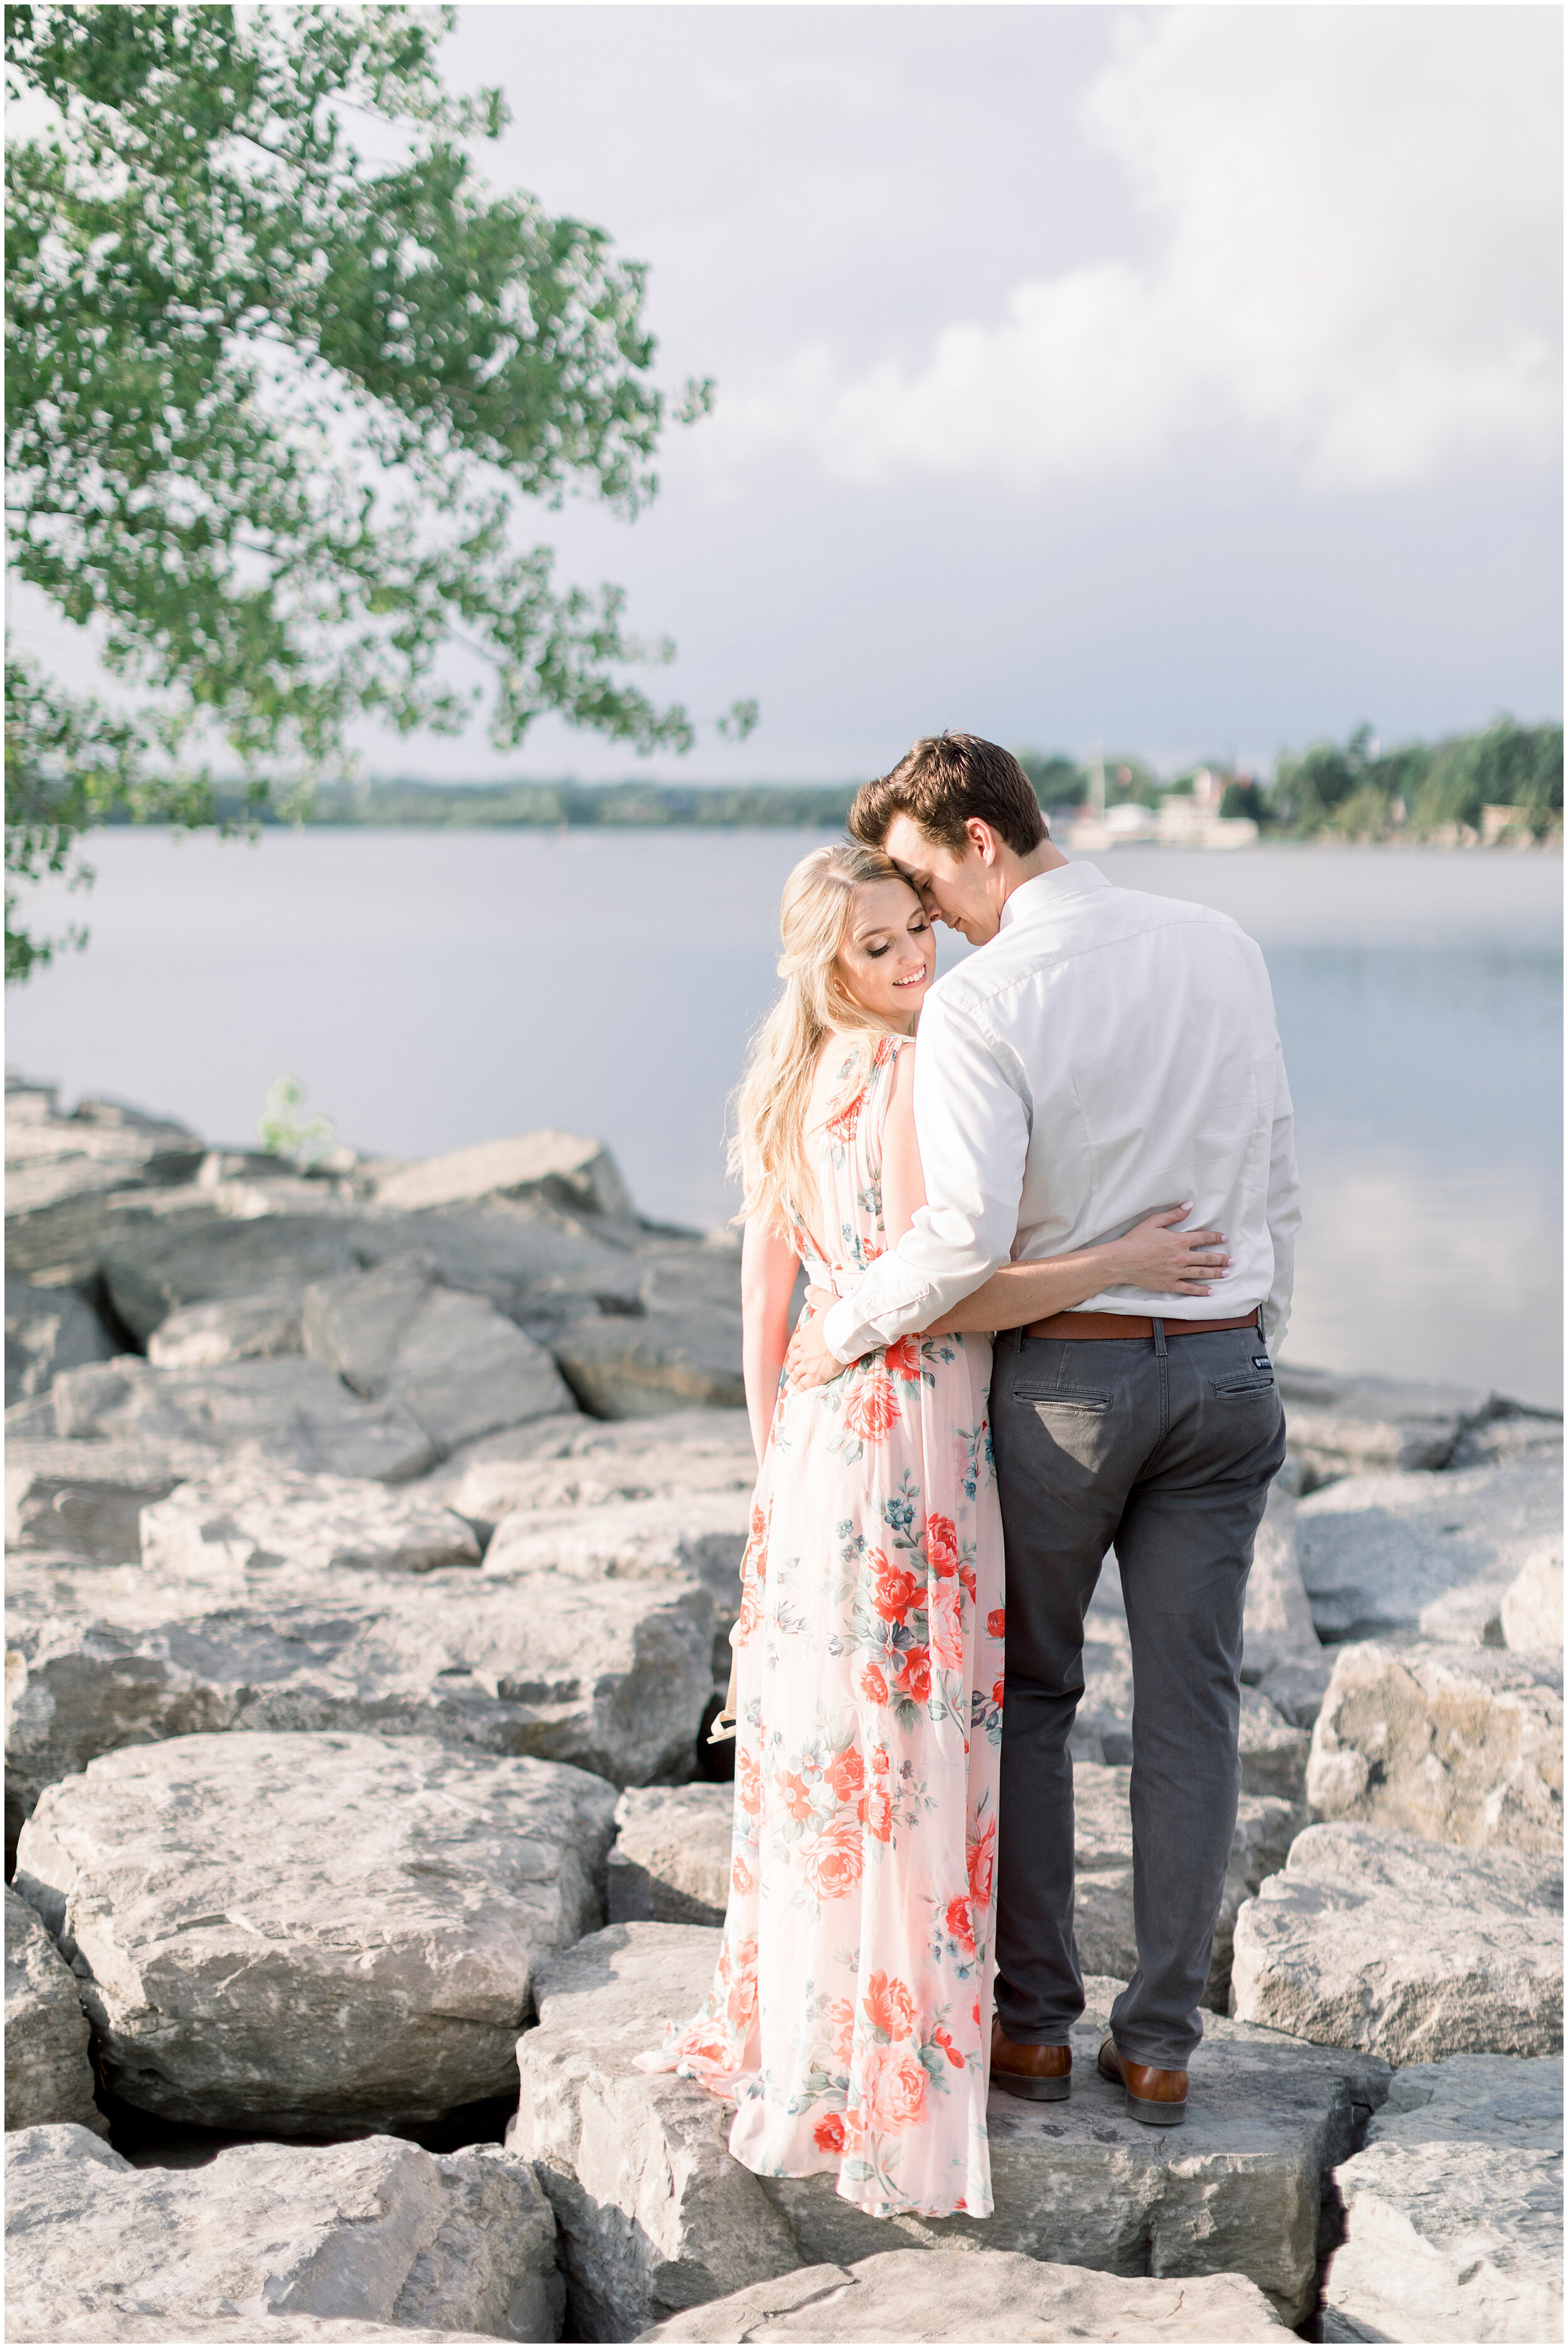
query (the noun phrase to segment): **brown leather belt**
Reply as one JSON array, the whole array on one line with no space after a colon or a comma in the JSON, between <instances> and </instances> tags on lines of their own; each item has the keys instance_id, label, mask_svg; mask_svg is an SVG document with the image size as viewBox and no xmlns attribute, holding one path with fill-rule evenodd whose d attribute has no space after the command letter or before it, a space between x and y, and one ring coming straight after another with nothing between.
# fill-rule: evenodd
<instances>
[{"instance_id":1,"label":"brown leather belt","mask_svg":"<svg viewBox=\"0 0 1568 2348\"><path fill-rule=\"evenodd\" d=\"M1069 1311L1048 1317L1024 1327L1023 1335L1031 1339L1153 1340L1155 1322L1150 1317L1096 1312ZM1191 1334L1209 1334L1259 1326L1258 1311L1244 1316L1216 1320L1165 1319L1163 1324L1166 1339Z\"/></svg>"}]
</instances>

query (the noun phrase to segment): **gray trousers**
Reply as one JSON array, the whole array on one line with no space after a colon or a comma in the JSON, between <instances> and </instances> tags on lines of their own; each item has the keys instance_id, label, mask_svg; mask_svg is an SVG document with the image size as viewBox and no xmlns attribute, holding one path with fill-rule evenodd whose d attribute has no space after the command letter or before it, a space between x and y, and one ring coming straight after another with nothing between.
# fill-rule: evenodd
<instances>
[{"instance_id":1,"label":"gray trousers","mask_svg":"<svg viewBox=\"0 0 1568 2348\"><path fill-rule=\"evenodd\" d=\"M1153 1339L1036 1341L1011 1333L997 1338L990 1406L1006 1549L1006 1662L999 1836L996 2012L1005 2034L1018 2044L1064 2044L1084 2004L1073 1927L1074 1819L1070 1735L1083 1685L1083 1622L1108 1548L1115 1546L1124 1591L1134 1679L1131 1797L1138 1969L1112 2010L1116 2044L1130 2060L1182 2069L1202 2036L1199 2010L1238 1805L1239 1668L1246 1580L1269 1486L1286 1457L1283 1411L1264 1343L1256 1328L1170 1337L1156 1322Z\"/></svg>"}]
</instances>

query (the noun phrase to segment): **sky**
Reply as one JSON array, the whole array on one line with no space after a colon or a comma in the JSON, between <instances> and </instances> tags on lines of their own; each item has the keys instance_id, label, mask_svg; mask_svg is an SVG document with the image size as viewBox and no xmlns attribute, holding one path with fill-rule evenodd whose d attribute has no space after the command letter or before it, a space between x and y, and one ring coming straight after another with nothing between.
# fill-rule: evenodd
<instances>
[{"instance_id":1,"label":"sky","mask_svg":"<svg viewBox=\"0 0 1568 2348\"><path fill-rule=\"evenodd\" d=\"M648 679L704 721L696 752L646 760L551 721L501 756L476 730L457 741L358 736L367 771L447 778L649 774L671 779L847 780L886 768L917 734L953 725L1020 747L1138 750L1166 772L1204 756L1269 768L1278 750L1371 723L1384 742L1561 715L1561 14L1554 6L526 6L464 5L444 56L455 85L500 84L515 119L479 156L488 179L608 229L625 255L645 261L661 382L715 377L714 414L665 438L658 502L630 526L579 500L528 520L559 551L561 577L623 583L632 627L677 640L679 659ZM762 725L737 748L711 722L740 695L759 700Z\"/></svg>"}]
</instances>

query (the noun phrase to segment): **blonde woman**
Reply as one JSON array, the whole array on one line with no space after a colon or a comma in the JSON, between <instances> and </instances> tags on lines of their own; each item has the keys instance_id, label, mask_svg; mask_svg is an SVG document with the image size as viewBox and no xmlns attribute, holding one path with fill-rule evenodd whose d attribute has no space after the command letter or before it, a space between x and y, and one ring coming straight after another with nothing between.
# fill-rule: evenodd
<instances>
[{"instance_id":1,"label":"blonde woman","mask_svg":"<svg viewBox=\"0 0 1568 2348\"><path fill-rule=\"evenodd\" d=\"M938 1328L868 1354L827 1385L794 1391L782 1378L797 1268L821 1291L842 1285L898 1240L925 1200L911 1108L915 1029L936 958L920 901L879 851L848 843L815 850L792 871L781 904L784 992L756 1040L740 1095L734 1159L744 1184L743 1334L746 1394L760 1468L746 1550L730 1706L738 1721L732 1887L722 1953L704 2013L646 2065L678 2069L737 2104L729 2148L759 2175L835 2174L838 2194L874 2214L989 2215L992 2206L986 2121L1004 1618L1002 1539L987 1422L990 1333L1065 1309L1114 1282L1204 1294L1197 1253L1216 1235L1173 1231L1183 1208L1154 1216L1117 1242L999 1272Z\"/></svg>"}]
</instances>

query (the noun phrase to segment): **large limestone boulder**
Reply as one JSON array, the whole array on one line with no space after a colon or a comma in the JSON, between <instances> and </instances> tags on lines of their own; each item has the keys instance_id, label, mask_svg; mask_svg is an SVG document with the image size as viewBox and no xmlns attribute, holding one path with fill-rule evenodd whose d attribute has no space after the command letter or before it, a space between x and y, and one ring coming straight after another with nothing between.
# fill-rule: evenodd
<instances>
[{"instance_id":1,"label":"large limestone boulder","mask_svg":"<svg viewBox=\"0 0 1568 2348\"><path fill-rule=\"evenodd\" d=\"M169 1186L188 1187L200 1165L205 1144L174 1120L152 1118L112 1102L83 1102L70 1117L58 1117L47 1088L31 1088L25 1093L7 1092L5 1123L6 1180L5 1231L6 1271L46 1287L85 1285L97 1276L103 1237L116 1221L116 1203L154 1199Z\"/></svg>"},{"instance_id":2,"label":"large limestone boulder","mask_svg":"<svg viewBox=\"0 0 1568 2348\"><path fill-rule=\"evenodd\" d=\"M213 1367L237 1361L302 1353L302 1292L287 1285L183 1306L169 1313L148 1339L147 1357L156 1367L189 1369Z\"/></svg>"},{"instance_id":3,"label":"large limestone boulder","mask_svg":"<svg viewBox=\"0 0 1568 2348\"><path fill-rule=\"evenodd\" d=\"M1297 1661L1315 1662L1322 1652L1299 1567L1296 1496L1277 1480L1271 1490L1255 1541L1245 1604L1243 1679L1254 1684L1283 1663Z\"/></svg>"},{"instance_id":4,"label":"large limestone boulder","mask_svg":"<svg viewBox=\"0 0 1568 2348\"><path fill-rule=\"evenodd\" d=\"M722 1925L726 1912L731 1878L734 1799L733 1787L720 1783L632 1788L623 1794L615 1812L618 1838L609 1855L607 1908L610 1924L649 1921L682 1924Z\"/></svg>"},{"instance_id":5,"label":"large limestone boulder","mask_svg":"<svg viewBox=\"0 0 1568 2348\"><path fill-rule=\"evenodd\" d=\"M97 1314L84 1297L69 1287L38 1288L7 1278L5 1284L5 1406L47 1392L59 1371L111 1357L116 1348Z\"/></svg>"},{"instance_id":6,"label":"large limestone boulder","mask_svg":"<svg viewBox=\"0 0 1568 2348\"><path fill-rule=\"evenodd\" d=\"M425 1472L437 1458L439 1447L408 1408L395 1397L363 1402L323 1363L292 1357L246 1360L202 1370L158 1369L136 1355L61 1374L52 1389L57 1429L62 1437L206 1444L226 1454L278 1461L302 1470L398 1482Z\"/></svg>"},{"instance_id":7,"label":"large limestone boulder","mask_svg":"<svg viewBox=\"0 0 1568 2348\"><path fill-rule=\"evenodd\" d=\"M1325 1640L1338 1642L1416 1633L1440 1643L1474 1645L1501 1643L1500 1608L1504 1595L1523 1567L1543 1549L1561 1556L1562 1479L1553 1468L1525 1465L1449 1473L1352 1476L1310 1495L1297 1511L1301 1570L1317 1631Z\"/></svg>"},{"instance_id":8,"label":"large limestone boulder","mask_svg":"<svg viewBox=\"0 0 1568 2348\"><path fill-rule=\"evenodd\" d=\"M1138 1962L1133 1909L1133 1854L1127 1768L1099 1767L1074 1760L1075 1871L1074 1931L1083 1971L1121 1979L1130 1977ZM1235 1920L1243 1904L1267 1877L1284 1866L1292 1842L1308 1822L1306 1808L1291 1800L1243 1794L1216 1924L1204 2004L1222 2013L1227 2007Z\"/></svg>"},{"instance_id":9,"label":"large limestone boulder","mask_svg":"<svg viewBox=\"0 0 1568 2348\"><path fill-rule=\"evenodd\" d=\"M1546 1853L1562 1851L1563 1723L1561 1661L1481 1649L1392 1648L1370 1643L1341 1648L1312 1743L1307 1795L1320 1817L1397 1828L1472 1849L1501 1844Z\"/></svg>"},{"instance_id":10,"label":"large limestone boulder","mask_svg":"<svg viewBox=\"0 0 1568 2348\"><path fill-rule=\"evenodd\" d=\"M220 2127L262 2125L276 2135L336 2134L345 2126L413 2125L508 2089L511 2044L528 2012L537 1961L599 1923L615 1792L586 1773L522 1758L492 1758L424 1739L240 1733L196 1735L112 1752L45 1793L19 1838L16 1881L77 1968L109 2085L127 2102L172 2119Z\"/></svg>"},{"instance_id":11,"label":"large limestone boulder","mask_svg":"<svg viewBox=\"0 0 1568 2348\"><path fill-rule=\"evenodd\" d=\"M320 1211L332 1202L318 1201L318 1211L228 1215L205 1194L200 1207L175 1216L128 1218L104 1241L100 1260L106 1286L119 1319L144 1344L171 1313L183 1307L286 1288L297 1292L310 1282L360 1269L351 1220L341 1211Z\"/></svg>"},{"instance_id":12,"label":"large limestone boulder","mask_svg":"<svg viewBox=\"0 0 1568 2348\"><path fill-rule=\"evenodd\" d=\"M6 1443L5 1539L7 1550L68 1552L110 1566L138 1557L142 1509L166 1497L189 1477L214 1464L211 1447L190 1442L170 1443L126 1438L91 1442L52 1438L45 1442L12 1437Z\"/></svg>"},{"instance_id":13,"label":"large limestone boulder","mask_svg":"<svg viewBox=\"0 0 1568 2348\"><path fill-rule=\"evenodd\" d=\"M1282 1364L1276 1374L1285 1408L1290 1453L1302 1468L1307 1488L1337 1476L1382 1471L1438 1470L1449 1466L1462 1432L1513 1407L1482 1388L1470 1389L1442 1384L1341 1375Z\"/></svg>"},{"instance_id":14,"label":"large limestone boulder","mask_svg":"<svg viewBox=\"0 0 1568 2348\"><path fill-rule=\"evenodd\" d=\"M634 1218L635 1207L611 1153L601 1141L543 1128L519 1136L484 1142L438 1157L405 1164L377 1183L377 1198L386 1206L410 1210L468 1204L487 1200L530 1200L614 1218Z\"/></svg>"},{"instance_id":15,"label":"large limestone boulder","mask_svg":"<svg viewBox=\"0 0 1568 2348\"><path fill-rule=\"evenodd\" d=\"M366 1267L422 1258L444 1285L486 1297L536 1338L549 1343L567 1323L594 1311L635 1314L642 1310L646 1272L626 1243L626 1228L592 1216L568 1216L556 1210L517 1202L489 1201L469 1206L404 1213L373 1204L354 1223L355 1248Z\"/></svg>"},{"instance_id":16,"label":"large limestone boulder","mask_svg":"<svg viewBox=\"0 0 1568 2348\"><path fill-rule=\"evenodd\" d=\"M390 2343L390 2348L488 2348L496 2334L303 2315L250 2317L235 2314L144 2314L107 2308L87 2315L74 2312L79 2302L30 2298L24 2311L12 2311L6 2334L11 2341L46 2343L83 2343L99 2348L107 2342L197 2343L199 2348L222 2348L222 2343L310 2343L331 2348L333 2343Z\"/></svg>"},{"instance_id":17,"label":"large limestone boulder","mask_svg":"<svg viewBox=\"0 0 1568 2348\"><path fill-rule=\"evenodd\" d=\"M431 1475L431 1486L443 1491L446 1503L487 1535L512 1511L606 1508L637 1500L682 1499L706 1493L752 1494L758 1476L748 1418L743 1409L696 1408L653 1418L602 1422L578 1414L538 1422L468 1445Z\"/></svg>"},{"instance_id":18,"label":"large limestone boulder","mask_svg":"<svg viewBox=\"0 0 1568 2348\"><path fill-rule=\"evenodd\" d=\"M365 1397L395 1396L426 1432L441 1453L496 1430L571 1409L573 1400L549 1354L485 1298L441 1287L421 1269L395 1263L313 1285L305 1292L302 1325L304 1351L339 1374L349 1386Z\"/></svg>"},{"instance_id":19,"label":"large limestone boulder","mask_svg":"<svg viewBox=\"0 0 1568 2348\"><path fill-rule=\"evenodd\" d=\"M644 1316L603 1315L573 1323L555 1343L555 1359L583 1408L600 1418L616 1419L684 1411L696 1405L737 1409L745 1405L738 1302L733 1311L710 1303L655 1305Z\"/></svg>"},{"instance_id":20,"label":"large limestone boulder","mask_svg":"<svg viewBox=\"0 0 1568 2348\"><path fill-rule=\"evenodd\" d=\"M1239 2274L1169 2281L1111 2276L1009 2252L899 2250L866 2257L849 2268L814 2265L670 2318L639 2336L646 2342L837 2342L942 2341L973 2343L1028 2343L1083 2339L1099 2343L1229 2342L1269 2340L1289 2333L1258 2288Z\"/></svg>"},{"instance_id":21,"label":"large limestone boulder","mask_svg":"<svg viewBox=\"0 0 1568 2348\"><path fill-rule=\"evenodd\" d=\"M572 1764L624 1786L689 1769L699 1720L712 1684L712 1601L690 1580L605 1585L551 1573L482 1579L470 1566L407 1572L304 1575L272 1565L247 1574L243 1591L179 1591L140 1566L108 1570L42 1555L11 1562L6 1690L7 1831L11 1843L45 1787L119 1746L229 1730L339 1731L437 1737L463 1747Z\"/></svg>"},{"instance_id":22,"label":"large limestone boulder","mask_svg":"<svg viewBox=\"0 0 1568 2348\"><path fill-rule=\"evenodd\" d=\"M141 1514L141 1558L148 1570L166 1581L219 1593L242 1594L277 1570L292 1584L299 1576L345 1569L395 1573L479 1563L479 1543L465 1519L414 1490L344 1477L308 1475L238 1460L217 1471L191 1478Z\"/></svg>"},{"instance_id":23,"label":"large limestone boulder","mask_svg":"<svg viewBox=\"0 0 1568 2348\"><path fill-rule=\"evenodd\" d=\"M1325 2338L1413 2342L1554 2342L1563 2338L1563 2067L1560 2060L1471 2054L1395 2073L1388 2102L1373 2120L1366 2147L1337 2170L1335 2180L1345 2207L1346 2240L1333 2256L1326 2285Z\"/></svg>"},{"instance_id":24,"label":"large limestone boulder","mask_svg":"<svg viewBox=\"0 0 1568 2348\"><path fill-rule=\"evenodd\" d=\"M528 2166L487 2147L442 2157L386 2137L314 2148L259 2142L227 2148L199 2168L137 2168L78 2127L35 2127L7 2140L6 2152L6 2315L13 2338L375 2338L359 2326L394 2326L390 2336L425 2341L446 2333L540 2343L559 2337L560 2294L551 2213ZM331 2321L331 2332L288 2332L282 2325L308 2317ZM159 2327L146 2332L118 2328L128 2320Z\"/></svg>"},{"instance_id":25,"label":"large limestone boulder","mask_svg":"<svg viewBox=\"0 0 1568 2348\"><path fill-rule=\"evenodd\" d=\"M1561 1862L1510 1849L1460 1850L1407 1833L1358 1825L1314 1826L1294 1841L1285 1870L1268 1878L1241 1910L1235 1928L1232 2010L1240 2019L1287 2031L1320 2044L1360 2048L1396 2064L1420 2063L1461 2052L1537 2055L1561 2052L1563 1973Z\"/></svg>"},{"instance_id":26,"label":"large limestone boulder","mask_svg":"<svg viewBox=\"0 0 1568 2348\"><path fill-rule=\"evenodd\" d=\"M838 2198L829 2178L759 2179L727 2156L728 2110L694 2083L635 2068L634 2056L660 2044L663 2024L695 2013L710 1984L720 1935L695 1928L644 1923L611 1927L550 1960L538 1979L540 2025L518 2042L521 2097L509 2145L535 2160L558 2217L574 2322L585 2336L624 2339L685 2309L816 2264L846 2267L894 2246L1027 2253L1124 2276L1245 2275L1288 2322L1301 2320L1315 2301L1319 2203L1328 2170L1352 2151L1386 2085L1382 2065L1214 2018L1194 2063L1193 2108L1181 2132L1153 2132L1125 2119L1118 2095L1094 2075L1094 2054L1116 1983L1091 1979L1085 2023L1074 2034L1074 2092L1070 2103L1036 2106L994 2093L989 2113L996 2213L989 2220L868 2218Z\"/></svg>"},{"instance_id":27,"label":"large limestone boulder","mask_svg":"<svg viewBox=\"0 0 1568 2348\"><path fill-rule=\"evenodd\" d=\"M1561 1653L1563 1643L1563 1561L1560 1544L1555 1550L1545 1546L1535 1550L1504 1593L1499 1609L1503 1638L1510 1649L1529 1653Z\"/></svg>"},{"instance_id":28,"label":"large limestone boulder","mask_svg":"<svg viewBox=\"0 0 1568 2348\"><path fill-rule=\"evenodd\" d=\"M75 1978L34 1909L7 1884L5 1890L5 2129L9 2131L52 2123L76 2122L106 2136L108 2127L96 2108L89 2053L90 2029L81 2004Z\"/></svg>"}]
</instances>

